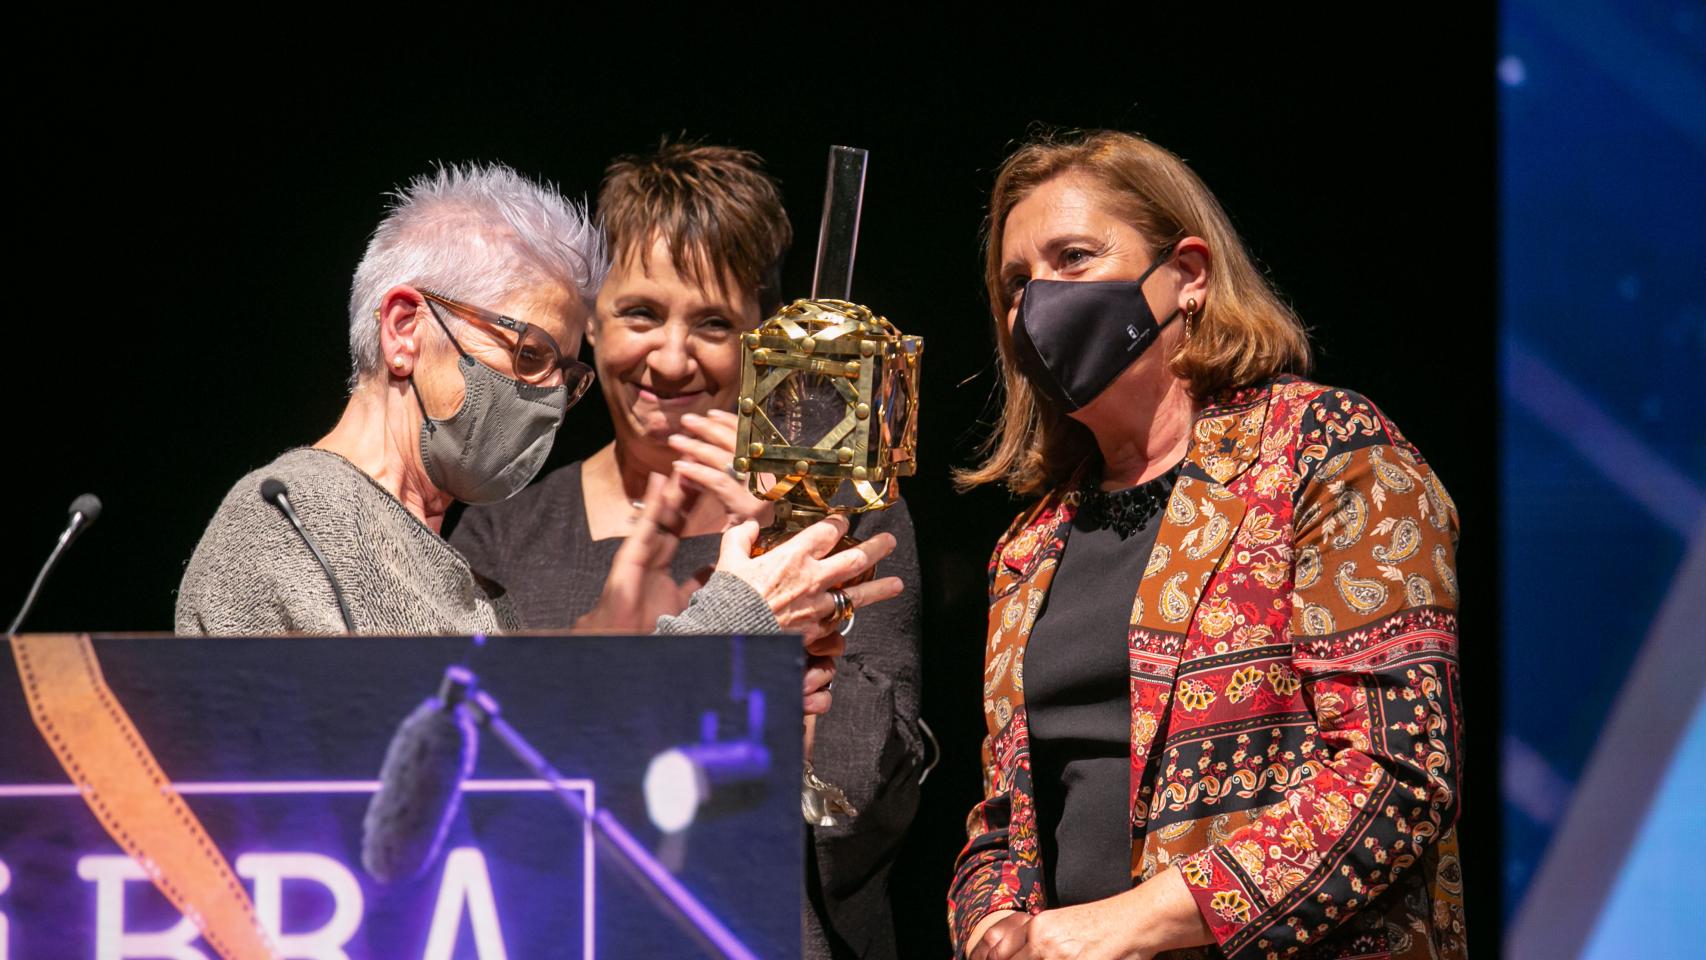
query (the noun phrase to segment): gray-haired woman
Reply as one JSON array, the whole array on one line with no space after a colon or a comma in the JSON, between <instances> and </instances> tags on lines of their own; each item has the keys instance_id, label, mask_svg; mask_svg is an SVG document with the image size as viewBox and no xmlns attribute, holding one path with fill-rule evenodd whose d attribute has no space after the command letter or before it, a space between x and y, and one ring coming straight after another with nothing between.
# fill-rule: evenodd
<instances>
[{"instance_id":1,"label":"gray-haired woman","mask_svg":"<svg viewBox=\"0 0 1706 960\"><path fill-rule=\"evenodd\" d=\"M542 466L565 411L589 387L593 372L574 358L606 266L602 240L583 207L501 165L444 168L415 180L397 194L356 272L350 301L351 395L339 423L311 447L294 449L239 481L223 500L184 573L175 614L179 634L345 633L343 606L308 545L260 488L269 478L282 482L295 512L340 582L355 633L418 634L506 631L522 627L504 597L439 535L451 502L492 503L519 492ZM833 617L843 609L834 586L859 575L894 547L893 537L879 535L855 550L825 556L846 530L845 521L828 520L761 558L749 557L757 524L736 526L725 535L717 571L704 585L675 583L668 570L683 518L697 493L686 479L659 478L648 491L640 528L617 556L599 605L582 624L607 629L677 632L800 632L819 658L841 652ZM889 578L845 589L845 598L860 606L898 595L901 581ZM827 669L808 674L807 698L829 684Z\"/></svg>"}]
</instances>

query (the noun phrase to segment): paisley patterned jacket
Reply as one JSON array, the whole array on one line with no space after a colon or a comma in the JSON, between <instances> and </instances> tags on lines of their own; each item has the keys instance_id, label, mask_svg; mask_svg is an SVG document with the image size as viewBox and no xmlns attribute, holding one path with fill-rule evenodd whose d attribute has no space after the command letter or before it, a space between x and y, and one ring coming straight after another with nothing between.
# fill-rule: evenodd
<instances>
[{"instance_id":1,"label":"paisley patterned jacket","mask_svg":"<svg viewBox=\"0 0 1706 960\"><path fill-rule=\"evenodd\" d=\"M1360 958L1463 957L1464 927L1455 825L1462 761L1457 645L1456 508L1418 452L1372 403L1355 393L1288 377L1217 398L1201 412L1151 555L1136 584L1129 631L1131 871L1135 884L1172 865L1180 870L1217 944L1172 956ZM1063 551L1080 494L1067 482L1017 519L993 552L983 701L989 734L983 748L985 799L973 809L949 898L949 922L958 953L977 922L993 911L1045 908L1023 692L1025 643Z\"/></svg>"}]
</instances>

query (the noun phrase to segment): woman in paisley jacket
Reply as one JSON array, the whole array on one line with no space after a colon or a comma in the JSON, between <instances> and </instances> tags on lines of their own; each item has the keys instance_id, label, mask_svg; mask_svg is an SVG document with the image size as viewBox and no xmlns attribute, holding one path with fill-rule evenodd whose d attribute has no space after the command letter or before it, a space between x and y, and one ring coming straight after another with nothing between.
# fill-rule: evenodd
<instances>
[{"instance_id":1,"label":"woman in paisley jacket","mask_svg":"<svg viewBox=\"0 0 1706 960\"><path fill-rule=\"evenodd\" d=\"M998 481L1035 500L998 543L990 564L990 613L985 676L985 798L973 810L948 901L956 954L982 960L1012 957L1416 957L1462 957L1464 930L1455 830L1462 741L1456 648L1455 506L1418 451L1365 397L1298 378L1310 358L1301 324L1264 281L1211 192L1175 155L1139 137L1106 131L1027 143L1006 160L997 177L989 210L986 273L1005 385L1005 414L981 464L959 476L965 486Z\"/></svg>"}]
</instances>

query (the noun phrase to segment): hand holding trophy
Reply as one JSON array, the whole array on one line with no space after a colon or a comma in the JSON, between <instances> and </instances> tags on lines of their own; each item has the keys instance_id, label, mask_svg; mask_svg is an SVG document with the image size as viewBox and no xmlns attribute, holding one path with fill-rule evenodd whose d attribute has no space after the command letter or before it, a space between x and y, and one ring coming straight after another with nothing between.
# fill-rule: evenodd
<instances>
[{"instance_id":1,"label":"hand holding trophy","mask_svg":"<svg viewBox=\"0 0 1706 960\"><path fill-rule=\"evenodd\" d=\"M839 146L832 148L812 297L794 301L744 337L734 469L745 474L752 494L774 505L773 519L758 537L753 553L760 554L828 516L886 509L897 497L899 477L914 473L918 402L918 370L924 342L918 337L902 335L889 321L849 299L868 151ZM814 717L808 717L801 811L808 822L829 827L857 814L840 790L818 779L810 766ZM845 636L854 626L852 604L838 591L834 628ZM856 548L858 542L848 537L836 549Z\"/></svg>"}]
</instances>

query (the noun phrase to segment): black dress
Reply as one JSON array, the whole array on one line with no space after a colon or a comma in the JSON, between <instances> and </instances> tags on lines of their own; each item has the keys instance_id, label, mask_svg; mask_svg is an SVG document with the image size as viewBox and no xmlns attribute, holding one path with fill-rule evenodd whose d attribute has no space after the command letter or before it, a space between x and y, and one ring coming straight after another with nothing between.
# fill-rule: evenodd
<instances>
[{"instance_id":1,"label":"black dress","mask_svg":"<svg viewBox=\"0 0 1706 960\"><path fill-rule=\"evenodd\" d=\"M902 596L859 612L858 623L837 666L832 709L817 722L813 764L820 777L844 789L860 816L838 828L806 828L811 835L803 919L805 958L896 957L893 915L888 898L888 875L918 804L918 774L924 750L918 724L919 623L919 569L912 523L904 501L890 508L853 517L852 535L865 540L887 530L898 540L895 551L881 563L879 574L899 576L907 586ZM466 509L449 538L479 574L501 585L525 629L566 629L596 605L621 538L592 539L587 521L580 462L554 471L506 502ZM671 565L678 581L717 561L721 536L710 534L683 539Z\"/></svg>"},{"instance_id":2,"label":"black dress","mask_svg":"<svg viewBox=\"0 0 1706 960\"><path fill-rule=\"evenodd\" d=\"M1040 610L1025 648L1024 686L1046 898L1050 907L1084 903L1115 895L1131 888L1130 763L1130 701L1128 644L1133 598L1156 539L1161 510L1176 474L1171 473L1109 497L1087 483L1088 499L1075 513L1044 607Z\"/></svg>"}]
</instances>

